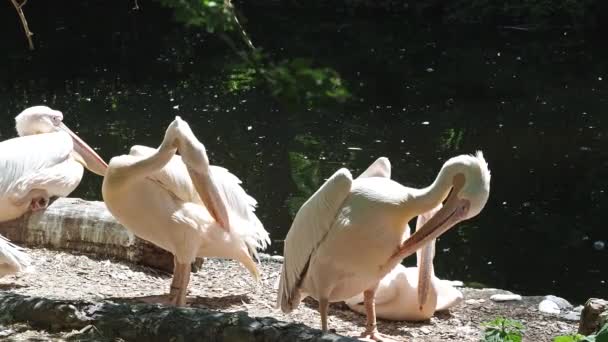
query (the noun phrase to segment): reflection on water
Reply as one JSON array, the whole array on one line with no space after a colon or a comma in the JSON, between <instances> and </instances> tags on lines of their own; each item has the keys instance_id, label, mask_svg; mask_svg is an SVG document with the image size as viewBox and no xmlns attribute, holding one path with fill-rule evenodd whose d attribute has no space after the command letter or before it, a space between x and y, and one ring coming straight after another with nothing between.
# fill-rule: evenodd
<instances>
[{"instance_id":1,"label":"reflection on water","mask_svg":"<svg viewBox=\"0 0 608 342\"><path fill-rule=\"evenodd\" d=\"M490 199L481 216L464 223L441 238L437 244L436 271L441 276L532 294L552 293L579 301L606 293L608 232L601 224L608 219L608 154L605 77L607 56L602 44L565 37L561 33L542 37L516 32L479 33L424 30L386 21L382 25L362 19L342 23L306 16L269 15L260 23L251 22L251 32L260 44L279 54L311 57L342 72L356 97L353 103L323 111L286 112L255 88L242 93L227 93L243 75L229 75L226 66L235 62L221 44L205 36L187 32L154 14L156 7L138 14L120 14L109 26L91 25L85 33L80 23L108 12L123 13L123 9L77 7L79 17L47 7L36 10L33 3L30 21L36 24L38 52L26 53L17 26L0 34L10 47L0 63L0 103L5 114L0 125L0 140L14 136L12 117L28 105L45 103L64 112L65 122L107 158L127 152L131 144L159 145L165 128L175 115L182 115L205 144L212 162L228 168L242 179L246 190L259 201L258 215L273 237L273 252L281 253L282 241L298 208L317 187L339 167L346 166L356 175L382 154L393 163L393 178L407 186L420 187L430 184L445 160L454 155L483 150L493 175ZM74 195L99 200L101 179L88 173Z\"/></svg>"}]
</instances>

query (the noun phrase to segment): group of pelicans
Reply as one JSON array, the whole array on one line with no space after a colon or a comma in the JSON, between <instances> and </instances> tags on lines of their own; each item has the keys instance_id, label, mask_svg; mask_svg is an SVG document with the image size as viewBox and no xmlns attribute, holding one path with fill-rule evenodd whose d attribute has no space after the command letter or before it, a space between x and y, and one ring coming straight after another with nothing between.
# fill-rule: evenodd
<instances>
[{"instance_id":1,"label":"group of pelicans","mask_svg":"<svg viewBox=\"0 0 608 342\"><path fill-rule=\"evenodd\" d=\"M350 308L367 316L366 330L360 337L378 341L391 340L377 332L376 317L398 320L427 320L438 310L446 309L462 300L462 294L448 283L435 277L433 263L435 239L459 222L474 217L482 210L489 196L490 174L482 153L474 155L461 155L447 160L431 186L419 189L405 187L390 179L391 167L387 158L379 158L355 179L345 167L334 173L300 208L285 239L283 264L278 287L277 307L286 313L296 309L303 298L310 296L318 301L322 331L328 331L328 310L330 302L345 301ZM270 242L268 233L254 213L256 201L244 191L238 178L222 167L210 165L204 146L196 137L187 123L178 117L169 125L159 148L133 146L128 154L111 158L109 165L88 145L63 124L63 114L44 105L26 108L15 119L18 137L0 142L0 222L17 218L29 211L44 210L52 197L67 197L80 182L85 168L103 177L102 194L107 207L120 223L137 236L174 254L174 273L169 293L156 301L184 307L190 275L190 264L198 257L217 257L237 260L258 280L260 275L256 264L258 250L266 248ZM24 251L0 236L0 276L23 271L32 262ZM406 257L417 252L418 267L405 268L400 263ZM416 232L410 235L408 222L417 216Z\"/></svg>"}]
</instances>

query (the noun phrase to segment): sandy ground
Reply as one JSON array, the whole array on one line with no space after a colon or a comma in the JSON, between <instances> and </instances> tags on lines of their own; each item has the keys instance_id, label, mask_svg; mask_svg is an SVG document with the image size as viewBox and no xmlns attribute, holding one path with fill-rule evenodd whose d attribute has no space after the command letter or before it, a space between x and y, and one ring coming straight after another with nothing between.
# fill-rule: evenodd
<instances>
[{"instance_id":1,"label":"sandy ground","mask_svg":"<svg viewBox=\"0 0 608 342\"><path fill-rule=\"evenodd\" d=\"M148 268L112 260L99 260L86 256L42 249L27 249L35 261L36 272L0 278L0 290L27 295L61 299L83 299L92 301L116 298L135 298L167 293L172 275ZM540 297L525 297L522 302L496 303L489 300L490 294L506 292L499 290L480 290L463 288L465 300L450 312L437 314L428 322L418 323L378 321L379 331L402 341L479 341L482 334L481 322L488 321L498 316L508 317L521 321L526 327L524 341L552 341L554 336L575 332L577 324L539 313L537 309ZM192 275L189 290L190 305L225 311L246 311L252 316L271 316L281 320L300 322L315 328L320 328L320 320L316 308L316 301L308 299L292 314L286 315L273 308L276 298L275 287L281 264L277 262L268 261L261 263L262 281L257 285L243 268L233 261L208 259L198 273ZM365 317L351 311L342 303L334 303L330 309L330 328L341 334L352 336L359 335L365 324ZM64 335L31 330L26 324L6 327L0 326L0 340L23 341L61 340Z\"/></svg>"}]
</instances>

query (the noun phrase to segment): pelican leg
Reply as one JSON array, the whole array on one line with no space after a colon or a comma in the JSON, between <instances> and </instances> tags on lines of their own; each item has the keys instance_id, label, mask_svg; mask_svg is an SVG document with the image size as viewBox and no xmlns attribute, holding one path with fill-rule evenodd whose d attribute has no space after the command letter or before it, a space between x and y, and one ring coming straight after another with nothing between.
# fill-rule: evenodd
<instances>
[{"instance_id":1,"label":"pelican leg","mask_svg":"<svg viewBox=\"0 0 608 342\"><path fill-rule=\"evenodd\" d=\"M320 299L319 302L319 311L321 318L322 331L325 333L328 332L328 313L329 303L328 299Z\"/></svg>"},{"instance_id":2,"label":"pelican leg","mask_svg":"<svg viewBox=\"0 0 608 342\"><path fill-rule=\"evenodd\" d=\"M179 265L176 257L174 255L174 266L172 282L171 282L169 294L169 302L173 302L178 294L182 280L181 279L182 275L179 271L178 265Z\"/></svg>"},{"instance_id":3,"label":"pelican leg","mask_svg":"<svg viewBox=\"0 0 608 342\"><path fill-rule=\"evenodd\" d=\"M188 284L190 279L190 273L191 263L177 263L174 272L174 279L171 290L174 291L174 297L171 298L171 302L173 305L181 307L186 305L186 301ZM174 281L176 285L174 290L173 283Z\"/></svg>"},{"instance_id":4,"label":"pelican leg","mask_svg":"<svg viewBox=\"0 0 608 342\"><path fill-rule=\"evenodd\" d=\"M367 320L365 332L361 334L361 340L366 341L370 341L391 342L396 341L392 339L379 333L377 329L376 317L375 308L375 296L377 285L373 289L365 290L364 293L364 305L365 307Z\"/></svg>"}]
</instances>

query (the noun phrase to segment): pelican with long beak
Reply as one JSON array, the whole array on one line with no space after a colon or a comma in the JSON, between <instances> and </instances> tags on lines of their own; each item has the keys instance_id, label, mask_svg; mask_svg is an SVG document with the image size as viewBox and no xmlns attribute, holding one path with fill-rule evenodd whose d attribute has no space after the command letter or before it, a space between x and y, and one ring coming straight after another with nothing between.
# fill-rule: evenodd
<instances>
[{"instance_id":1,"label":"pelican with long beak","mask_svg":"<svg viewBox=\"0 0 608 342\"><path fill-rule=\"evenodd\" d=\"M190 274L190 264L198 257L211 257L230 258L239 261L258 280L260 275L256 265L257 250L265 248L270 242L269 235L255 214L256 200L247 194L240 185L240 180L224 168L210 165L206 150L196 137L186 122L177 116L167 129L161 145L156 149L143 146L132 146L130 154L112 158L102 186L102 194L108 208L117 220L136 235L174 254L174 274L169 296L158 300L162 303L180 306L186 305L186 297Z\"/></svg>"},{"instance_id":2,"label":"pelican with long beak","mask_svg":"<svg viewBox=\"0 0 608 342\"><path fill-rule=\"evenodd\" d=\"M433 262L435 247L435 240L417 251L417 267L406 267L399 264L380 281L375 296L376 317L389 320L422 321L430 319L436 311L447 311L462 301L464 295L448 281L437 278L434 273ZM350 309L365 315L364 296L363 293L344 301ZM440 205L431 211L418 216L416 228L420 229L442 206Z\"/></svg>"},{"instance_id":3,"label":"pelican with long beak","mask_svg":"<svg viewBox=\"0 0 608 342\"><path fill-rule=\"evenodd\" d=\"M19 137L0 142L0 222L11 220L19 217L30 210L34 211L46 208L51 197L66 197L77 187L82 178L84 167L100 176L104 176L107 165L98 154L63 123L63 114L46 106L35 106L26 109L15 117L16 129Z\"/></svg>"},{"instance_id":4,"label":"pelican with long beak","mask_svg":"<svg viewBox=\"0 0 608 342\"><path fill-rule=\"evenodd\" d=\"M277 305L285 312L293 311L304 297L310 296L318 301L322 331L328 331L328 303L345 300L363 292L367 323L362 338L380 341L391 341L388 337L381 335L376 328L375 295L379 282L405 258L431 242L456 224L479 214L488 199L490 186L490 173L482 152L473 155L462 155L449 159L443 166L434 182L424 189L407 188L390 179L390 167L386 170L387 159L381 158L373 164L355 181L347 169L340 169L323 184L300 208L285 240L284 261L279 284ZM412 218L430 211L443 202L444 206L411 236L407 238L408 223Z\"/></svg>"}]
</instances>

